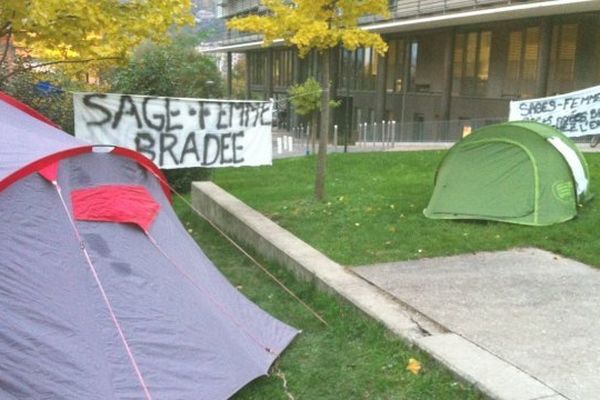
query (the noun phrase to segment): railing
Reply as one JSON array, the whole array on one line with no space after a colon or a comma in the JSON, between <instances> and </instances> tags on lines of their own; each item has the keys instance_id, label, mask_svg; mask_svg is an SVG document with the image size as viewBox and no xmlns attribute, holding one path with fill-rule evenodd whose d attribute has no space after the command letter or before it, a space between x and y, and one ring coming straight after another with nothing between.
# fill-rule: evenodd
<instances>
[{"instance_id":1,"label":"railing","mask_svg":"<svg viewBox=\"0 0 600 400\"><path fill-rule=\"evenodd\" d=\"M468 10L473 10L492 7L499 7L511 5L517 3L531 3L545 1L547 0L390 0L390 5L391 19L401 19L416 18L427 15L443 14ZM218 16L222 18L229 18L242 13L258 11L260 6L260 0L222 0L218 9ZM240 43L245 41L256 40L257 35L236 32L228 32L223 36L215 39L216 44L220 45ZM380 17L376 16L367 16L360 19L360 23L364 25L384 20Z\"/></svg>"},{"instance_id":2,"label":"railing","mask_svg":"<svg viewBox=\"0 0 600 400\"><path fill-rule=\"evenodd\" d=\"M217 12L217 16L220 18L227 18L243 13L251 11L258 9L260 4L260 0L223 0L218 3Z\"/></svg>"},{"instance_id":3,"label":"railing","mask_svg":"<svg viewBox=\"0 0 600 400\"><path fill-rule=\"evenodd\" d=\"M490 118L486 119L428 121L406 122L402 123L390 120L367 123L360 123L354 129L351 137L345 138L344 133L335 125L332 134L331 145L341 145L347 140L348 144L360 148L386 149L392 148L401 143L416 143L455 142L479 128L496 123L506 122L506 118ZM300 124L289 129L281 128L292 137L305 143L308 149L315 150L315 135L311 135L309 126Z\"/></svg>"},{"instance_id":4,"label":"railing","mask_svg":"<svg viewBox=\"0 0 600 400\"><path fill-rule=\"evenodd\" d=\"M454 0L414 0L410 1L402 0L392 0L390 3L390 10L395 18L415 17L430 14L440 14L467 9L477 9L483 7L503 5L510 5L517 2L535 2L544 0Z\"/></svg>"},{"instance_id":5,"label":"railing","mask_svg":"<svg viewBox=\"0 0 600 400\"><path fill-rule=\"evenodd\" d=\"M488 119L427 121L406 122L402 123L394 121L385 121L359 124L354 135L358 146L385 147L393 147L395 143L408 142L455 142L464 136L469 134L474 130L487 125L503 122L506 119L496 118L490 118Z\"/></svg>"}]
</instances>

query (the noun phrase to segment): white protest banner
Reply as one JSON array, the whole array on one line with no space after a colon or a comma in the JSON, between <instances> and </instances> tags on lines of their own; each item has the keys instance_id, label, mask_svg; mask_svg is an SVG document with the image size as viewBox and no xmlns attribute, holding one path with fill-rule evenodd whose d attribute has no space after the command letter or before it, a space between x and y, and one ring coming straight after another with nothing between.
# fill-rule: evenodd
<instances>
[{"instance_id":1,"label":"white protest banner","mask_svg":"<svg viewBox=\"0 0 600 400\"><path fill-rule=\"evenodd\" d=\"M575 137L593 134L600 134L600 85L586 89L549 97L510 102L509 121L531 120L551 125L563 132L566 136Z\"/></svg>"},{"instance_id":2,"label":"white protest banner","mask_svg":"<svg viewBox=\"0 0 600 400\"><path fill-rule=\"evenodd\" d=\"M74 93L75 136L94 144L114 145L133 149L145 155L162 168L250 166L272 165L271 125L272 121L272 103L253 101L230 101L92 93Z\"/></svg>"}]
</instances>

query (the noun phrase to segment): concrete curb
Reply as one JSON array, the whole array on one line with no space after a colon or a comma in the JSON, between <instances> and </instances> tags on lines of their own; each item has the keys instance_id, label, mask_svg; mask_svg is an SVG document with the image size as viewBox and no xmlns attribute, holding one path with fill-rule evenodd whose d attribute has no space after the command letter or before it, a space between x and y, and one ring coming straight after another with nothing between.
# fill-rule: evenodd
<instances>
[{"instance_id":1,"label":"concrete curb","mask_svg":"<svg viewBox=\"0 0 600 400\"><path fill-rule=\"evenodd\" d=\"M350 302L371 317L379 321L396 334L427 352L467 382L472 383L492 399L503 400L566 400L547 386L512 365L470 342L461 336L443 331L432 321L421 321L423 317L410 312L410 308L406 307L386 293L332 260L217 186L210 182L194 182L192 186L192 203L197 210L231 236L251 247L264 257L288 268L300 278L315 281L321 289L335 294Z\"/></svg>"}]
</instances>

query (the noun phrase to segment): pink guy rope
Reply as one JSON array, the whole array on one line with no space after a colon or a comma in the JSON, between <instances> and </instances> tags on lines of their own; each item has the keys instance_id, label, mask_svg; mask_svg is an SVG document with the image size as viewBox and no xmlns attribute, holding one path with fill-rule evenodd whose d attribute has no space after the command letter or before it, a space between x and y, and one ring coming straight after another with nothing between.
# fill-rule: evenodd
<instances>
[{"instance_id":1,"label":"pink guy rope","mask_svg":"<svg viewBox=\"0 0 600 400\"><path fill-rule=\"evenodd\" d=\"M116 328L130 360L135 372L144 392L146 400L152 400L151 395L129 345L111 304L101 282L94 266L88 253L79 231L69 211L63 196L61 188L57 181L52 181L53 184L60 198L62 204L67 215L86 260L107 307L113 322Z\"/></svg>"},{"instance_id":2,"label":"pink guy rope","mask_svg":"<svg viewBox=\"0 0 600 400\"><path fill-rule=\"evenodd\" d=\"M269 347L262 342L239 322L229 311L225 305L221 303L206 289L197 284L192 277L173 260L162 248L154 238L148 231L143 231L154 246L176 269L179 273L189 280L194 287L206 295L235 325L260 347L269 353L275 355L278 354Z\"/></svg>"}]
</instances>

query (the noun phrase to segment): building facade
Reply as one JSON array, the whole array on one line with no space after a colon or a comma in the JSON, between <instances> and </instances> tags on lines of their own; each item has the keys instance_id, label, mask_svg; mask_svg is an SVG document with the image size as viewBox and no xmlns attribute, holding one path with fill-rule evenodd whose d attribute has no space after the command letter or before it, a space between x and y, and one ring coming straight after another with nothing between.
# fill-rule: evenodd
<instances>
[{"instance_id":1,"label":"building facade","mask_svg":"<svg viewBox=\"0 0 600 400\"><path fill-rule=\"evenodd\" d=\"M361 26L365 30L380 33L390 47L384 58L368 48L350 52L341 48L336 53L332 71L334 96L342 104L334 110L334 122L356 139L359 124L383 121L396 121L400 131L399 140L457 140L467 126L472 128L507 119L510 100L540 97L567 92L600 84L600 0L390 0L391 18L386 20L370 17L363 18ZM247 65L247 97L285 99L288 87L318 73L315 55L299 59L293 49L276 42L271 48L263 48L259 36L227 32L227 37L217 43L213 51L245 54ZM257 0L224 0L219 11L222 18L262 11ZM293 114L286 112L285 100L280 105L288 125L297 122Z\"/></svg>"}]
</instances>

